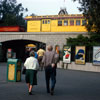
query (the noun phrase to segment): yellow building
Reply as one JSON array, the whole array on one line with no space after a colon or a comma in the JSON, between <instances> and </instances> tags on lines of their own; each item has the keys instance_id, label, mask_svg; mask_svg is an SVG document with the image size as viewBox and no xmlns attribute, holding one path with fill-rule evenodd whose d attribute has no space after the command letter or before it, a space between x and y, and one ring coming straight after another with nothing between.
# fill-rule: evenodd
<instances>
[{"instance_id":1,"label":"yellow building","mask_svg":"<svg viewBox=\"0 0 100 100\"><path fill-rule=\"evenodd\" d=\"M85 25L86 21L83 15L81 14L70 14L72 15L67 14L65 15L56 15L40 16L29 16L24 19L27 20L27 32L87 32L87 31L84 25Z\"/></svg>"}]
</instances>

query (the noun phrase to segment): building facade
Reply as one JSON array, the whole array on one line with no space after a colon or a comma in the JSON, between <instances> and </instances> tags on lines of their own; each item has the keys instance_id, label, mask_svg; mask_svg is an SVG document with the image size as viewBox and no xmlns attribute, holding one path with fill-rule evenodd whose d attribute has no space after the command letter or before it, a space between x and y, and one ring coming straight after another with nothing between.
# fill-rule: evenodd
<instances>
[{"instance_id":1,"label":"building facade","mask_svg":"<svg viewBox=\"0 0 100 100\"><path fill-rule=\"evenodd\" d=\"M28 16L24 19L27 20L27 32L87 32L87 31L85 27L86 21L83 15L81 14L74 14L68 15L69 14L65 15L57 15L41 16Z\"/></svg>"}]
</instances>

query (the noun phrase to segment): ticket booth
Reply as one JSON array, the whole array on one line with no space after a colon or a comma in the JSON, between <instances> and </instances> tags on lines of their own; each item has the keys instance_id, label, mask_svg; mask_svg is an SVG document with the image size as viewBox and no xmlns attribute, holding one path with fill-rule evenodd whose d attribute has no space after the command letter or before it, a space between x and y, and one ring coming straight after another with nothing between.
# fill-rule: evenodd
<instances>
[{"instance_id":1,"label":"ticket booth","mask_svg":"<svg viewBox=\"0 0 100 100\"><path fill-rule=\"evenodd\" d=\"M21 81L21 61L18 59L8 59L7 62L7 81L12 81L16 82Z\"/></svg>"}]
</instances>

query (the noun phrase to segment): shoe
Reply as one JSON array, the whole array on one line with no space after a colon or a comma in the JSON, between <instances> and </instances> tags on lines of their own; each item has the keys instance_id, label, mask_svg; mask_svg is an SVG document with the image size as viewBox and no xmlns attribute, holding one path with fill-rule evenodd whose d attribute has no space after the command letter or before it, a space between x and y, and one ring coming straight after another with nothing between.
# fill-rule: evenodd
<instances>
[{"instance_id":1,"label":"shoe","mask_svg":"<svg viewBox=\"0 0 100 100\"><path fill-rule=\"evenodd\" d=\"M52 91L49 93L52 95L54 95L54 92Z\"/></svg>"},{"instance_id":2,"label":"shoe","mask_svg":"<svg viewBox=\"0 0 100 100\"><path fill-rule=\"evenodd\" d=\"M32 95L32 92L29 92L29 95Z\"/></svg>"},{"instance_id":3,"label":"shoe","mask_svg":"<svg viewBox=\"0 0 100 100\"><path fill-rule=\"evenodd\" d=\"M47 93L50 93L50 91L47 91Z\"/></svg>"}]
</instances>

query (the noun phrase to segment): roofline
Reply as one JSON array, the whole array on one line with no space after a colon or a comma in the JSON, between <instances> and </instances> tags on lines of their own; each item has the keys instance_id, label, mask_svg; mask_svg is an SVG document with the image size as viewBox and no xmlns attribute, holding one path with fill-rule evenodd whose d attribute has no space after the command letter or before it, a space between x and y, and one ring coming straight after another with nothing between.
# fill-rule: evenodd
<instances>
[{"instance_id":1,"label":"roofline","mask_svg":"<svg viewBox=\"0 0 100 100\"><path fill-rule=\"evenodd\" d=\"M42 16L30 16L23 19L28 20L35 20L48 19L71 19L76 18L74 19L86 18L81 14L73 14L71 15L56 15Z\"/></svg>"}]
</instances>

